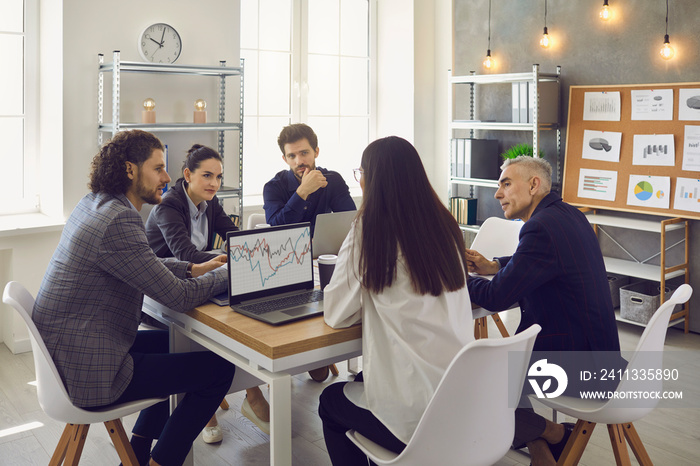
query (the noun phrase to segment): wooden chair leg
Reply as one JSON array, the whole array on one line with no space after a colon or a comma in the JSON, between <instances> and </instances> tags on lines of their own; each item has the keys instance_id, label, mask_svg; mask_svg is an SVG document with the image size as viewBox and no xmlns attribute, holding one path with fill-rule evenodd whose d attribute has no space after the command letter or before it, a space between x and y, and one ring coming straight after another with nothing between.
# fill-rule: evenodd
<instances>
[{"instance_id":1,"label":"wooden chair leg","mask_svg":"<svg viewBox=\"0 0 700 466\"><path fill-rule=\"evenodd\" d=\"M139 466L139 462L128 439L128 438L120 418L113 420L104 422L113 444L115 447L121 461L124 466Z\"/></svg>"},{"instance_id":2,"label":"wooden chair leg","mask_svg":"<svg viewBox=\"0 0 700 466\"><path fill-rule=\"evenodd\" d=\"M637 460L641 466L654 466L637 432L632 423L622 424L625 437Z\"/></svg>"},{"instance_id":3,"label":"wooden chair leg","mask_svg":"<svg viewBox=\"0 0 700 466\"><path fill-rule=\"evenodd\" d=\"M486 317L482 317L474 320L474 335L475 339L487 338L488 337Z\"/></svg>"},{"instance_id":4,"label":"wooden chair leg","mask_svg":"<svg viewBox=\"0 0 700 466\"><path fill-rule=\"evenodd\" d=\"M487 318L483 317L479 320L481 320L481 338L488 338L488 327Z\"/></svg>"},{"instance_id":5,"label":"wooden chair leg","mask_svg":"<svg viewBox=\"0 0 700 466\"><path fill-rule=\"evenodd\" d=\"M220 406L220 408L223 410L229 410L229 404L225 398L221 401Z\"/></svg>"},{"instance_id":6,"label":"wooden chair leg","mask_svg":"<svg viewBox=\"0 0 700 466\"><path fill-rule=\"evenodd\" d=\"M631 465L630 459L624 432L621 424L607 424L608 431L617 466L627 466Z\"/></svg>"},{"instance_id":7,"label":"wooden chair leg","mask_svg":"<svg viewBox=\"0 0 700 466\"><path fill-rule=\"evenodd\" d=\"M77 466L79 462L86 439L90 425L88 424L81 425L73 425L74 429L71 432L71 436L67 448L64 466Z\"/></svg>"},{"instance_id":8,"label":"wooden chair leg","mask_svg":"<svg viewBox=\"0 0 700 466\"><path fill-rule=\"evenodd\" d=\"M510 336L505 326L499 316L497 312L491 315L491 316L501 334L501 336L505 338Z\"/></svg>"},{"instance_id":9,"label":"wooden chair leg","mask_svg":"<svg viewBox=\"0 0 700 466\"><path fill-rule=\"evenodd\" d=\"M586 421L578 420L575 426L570 438L565 447L557 463L557 466L574 466L578 464L594 429L597 424Z\"/></svg>"},{"instance_id":10,"label":"wooden chair leg","mask_svg":"<svg viewBox=\"0 0 700 466\"><path fill-rule=\"evenodd\" d=\"M334 376L338 376L339 375L339 371L336 366L335 364L331 364L329 367L332 375Z\"/></svg>"},{"instance_id":11,"label":"wooden chair leg","mask_svg":"<svg viewBox=\"0 0 700 466\"><path fill-rule=\"evenodd\" d=\"M73 432L75 426L71 424L66 424L57 446L49 462L49 466L60 466L63 462L65 458L68 445L72 436Z\"/></svg>"}]
</instances>

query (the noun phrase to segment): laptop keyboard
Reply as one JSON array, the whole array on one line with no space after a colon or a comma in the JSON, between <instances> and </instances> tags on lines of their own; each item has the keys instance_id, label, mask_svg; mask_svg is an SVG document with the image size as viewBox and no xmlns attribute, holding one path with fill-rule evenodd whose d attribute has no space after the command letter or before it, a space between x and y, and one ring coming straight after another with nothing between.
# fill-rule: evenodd
<instances>
[{"instance_id":1,"label":"laptop keyboard","mask_svg":"<svg viewBox=\"0 0 700 466\"><path fill-rule=\"evenodd\" d=\"M312 290L307 292L268 301L240 306L237 306L238 309L243 310L258 315L311 303L318 302L323 300L323 291L319 290Z\"/></svg>"}]
</instances>

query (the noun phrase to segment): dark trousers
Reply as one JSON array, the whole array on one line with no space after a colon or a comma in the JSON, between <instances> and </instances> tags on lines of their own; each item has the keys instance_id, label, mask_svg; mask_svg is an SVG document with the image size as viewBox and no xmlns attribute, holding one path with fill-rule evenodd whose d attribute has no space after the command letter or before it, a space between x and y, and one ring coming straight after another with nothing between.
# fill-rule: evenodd
<instances>
[{"instance_id":1,"label":"dark trousers","mask_svg":"<svg viewBox=\"0 0 700 466\"><path fill-rule=\"evenodd\" d=\"M376 443L396 453L402 452L406 445L393 435L370 411L357 406L346 398L343 392L343 388L346 382L331 384L322 392L318 411L323 424L324 438L331 461L334 466L356 466L368 463L368 458L347 438L345 432L350 429L355 430Z\"/></svg>"},{"instance_id":2,"label":"dark trousers","mask_svg":"<svg viewBox=\"0 0 700 466\"><path fill-rule=\"evenodd\" d=\"M152 458L163 466L178 465L183 463L195 439L213 415L229 389L235 372L235 366L211 352L169 353L168 332L164 330L139 331L130 353L134 361L134 372L132 380L116 404L140 399L184 393L184 397L170 416L169 411L169 402L165 401L141 411L132 433L143 437L158 440L152 451Z\"/></svg>"},{"instance_id":3,"label":"dark trousers","mask_svg":"<svg viewBox=\"0 0 700 466\"><path fill-rule=\"evenodd\" d=\"M513 444L513 448L518 449L523 448L525 444L539 438L544 432L546 425L546 419L538 414L531 408L521 408L515 409L515 430Z\"/></svg>"}]
</instances>

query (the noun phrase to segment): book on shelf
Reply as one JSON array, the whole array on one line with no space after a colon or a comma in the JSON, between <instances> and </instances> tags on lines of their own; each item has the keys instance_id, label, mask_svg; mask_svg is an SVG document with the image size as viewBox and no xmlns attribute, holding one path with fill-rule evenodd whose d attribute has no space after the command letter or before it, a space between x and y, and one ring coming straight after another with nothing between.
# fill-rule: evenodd
<instances>
[{"instance_id":1,"label":"book on shelf","mask_svg":"<svg viewBox=\"0 0 700 466\"><path fill-rule=\"evenodd\" d=\"M547 81L538 83L539 116L539 123L551 124L559 122L558 114L559 88L557 83L552 81ZM527 83L529 95L528 104L527 123L533 123L533 105L537 105L531 101L535 93L534 83L529 82Z\"/></svg>"},{"instance_id":2,"label":"book on shelf","mask_svg":"<svg viewBox=\"0 0 700 466\"><path fill-rule=\"evenodd\" d=\"M497 180L499 176L499 170L500 160L498 156L498 141L489 139L453 138L450 142L450 169L451 176L458 178L473 178L480 179Z\"/></svg>"},{"instance_id":3,"label":"book on shelf","mask_svg":"<svg viewBox=\"0 0 700 466\"><path fill-rule=\"evenodd\" d=\"M559 88L557 83L548 81L539 82L536 91L534 82L528 81L512 83L512 123L533 123L533 107L539 104L539 123L550 124L559 122L558 116Z\"/></svg>"},{"instance_id":4,"label":"book on shelf","mask_svg":"<svg viewBox=\"0 0 700 466\"><path fill-rule=\"evenodd\" d=\"M450 199L450 211L458 223L464 225L472 225L476 224L477 203L477 199L471 198L454 197Z\"/></svg>"},{"instance_id":5,"label":"book on shelf","mask_svg":"<svg viewBox=\"0 0 700 466\"><path fill-rule=\"evenodd\" d=\"M528 118L530 103L532 96L533 89L531 89L528 82L519 82L520 88L519 94L520 98L520 103L519 107L520 113L520 123L525 123L529 122Z\"/></svg>"}]
</instances>

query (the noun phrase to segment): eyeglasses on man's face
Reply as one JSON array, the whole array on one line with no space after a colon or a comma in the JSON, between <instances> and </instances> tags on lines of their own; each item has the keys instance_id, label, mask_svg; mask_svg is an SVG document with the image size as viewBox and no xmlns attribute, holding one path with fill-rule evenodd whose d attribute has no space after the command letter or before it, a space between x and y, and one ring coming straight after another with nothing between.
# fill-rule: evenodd
<instances>
[{"instance_id":1,"label":"eyeglasses on man's face","mask_svg":"<svg viewBox=\"0 0 700 466\"><path fill-rule=\"evenodd\" d=\"M354 177L357 182L361 182L360 181L364 173L364 169L360 168L355 168L354 170L353 168Z\"/></svg>"}]
</instances>

